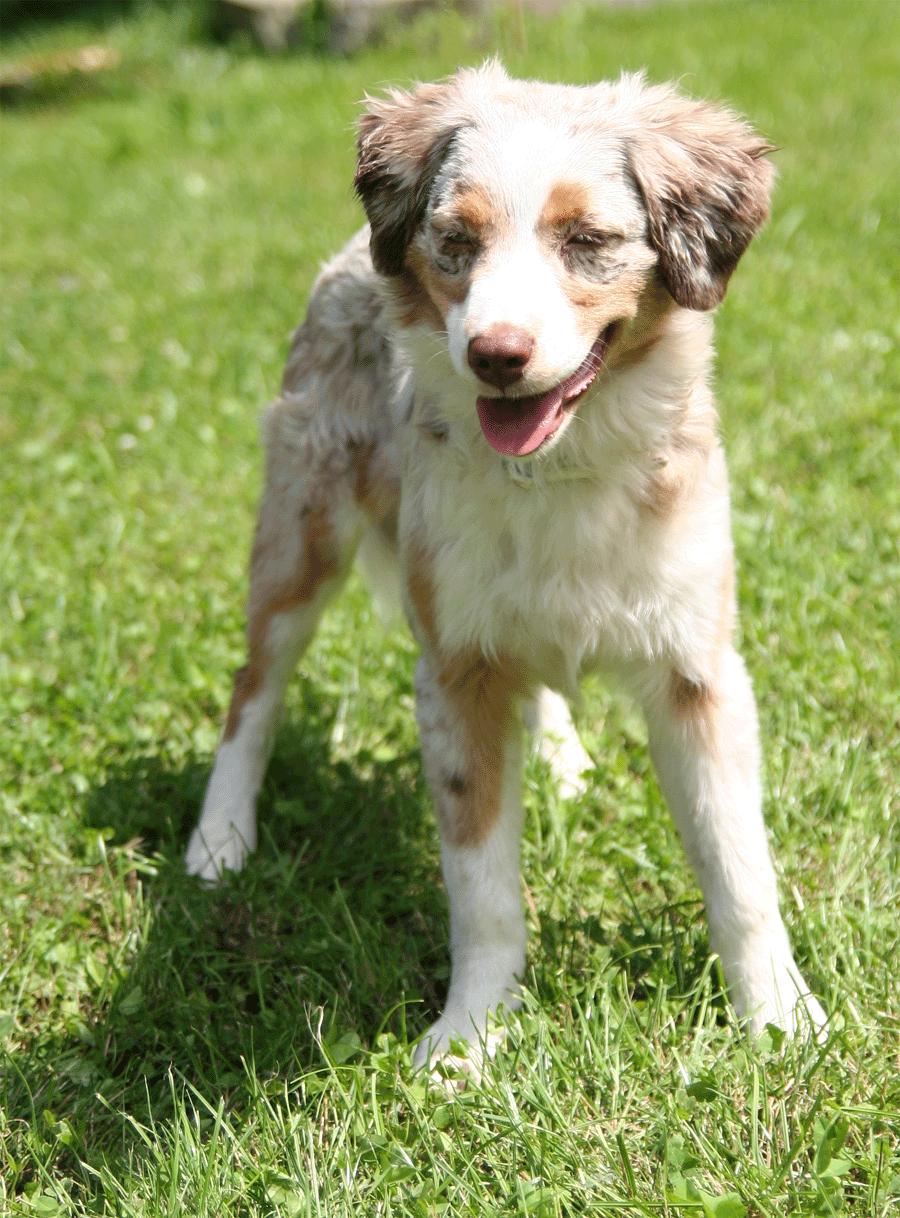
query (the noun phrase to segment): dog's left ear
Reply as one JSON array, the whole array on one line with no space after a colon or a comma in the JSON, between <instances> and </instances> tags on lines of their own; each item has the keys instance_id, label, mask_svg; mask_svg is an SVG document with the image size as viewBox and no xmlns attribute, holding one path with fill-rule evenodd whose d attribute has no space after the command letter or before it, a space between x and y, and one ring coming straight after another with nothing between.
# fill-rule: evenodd
<instances>
[{"instance_id":1,"label":"dog's left ear","mask_svg":"<svg viewBox=\"0 0 900 1218\"><path fill-rule=\"evenodd\" d=\"M764 157L774 149L749 126L726 109L682 98L666 86L641 90L637 106L638 123L629 142L630 166L645 199L651 240L657 251L662 279L678 305L695 310L708 310L719 304L725 296L728 281L747 245L769 216L769 195L774 176L773 165Z\"/></svg>"},{"instance_id":2,"label":"dog's left ear","mask_svg":"<svg viewBox=\"0 0 900 1218\"><path fill-rule=\"evenodd\" d=\"M432 184L463 121L455 104L457 93L455 78L445 82L420 85L412 92L394 90L385 98L367 98L367 110L360 119L358 129L358 161L354 184L372 226L370 246L374 265L382 274L393 276L403 273L405 251L425 213Z\"/></svg>"}]
</instances>

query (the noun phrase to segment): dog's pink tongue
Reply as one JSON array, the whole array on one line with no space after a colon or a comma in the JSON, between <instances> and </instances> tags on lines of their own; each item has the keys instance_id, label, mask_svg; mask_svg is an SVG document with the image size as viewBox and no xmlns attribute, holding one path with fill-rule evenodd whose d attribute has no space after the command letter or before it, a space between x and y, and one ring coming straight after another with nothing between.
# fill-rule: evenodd
<instances>
[{"instance_id":1,"label":"dog's pink tongue","mask_svg":"<svg viewBox=\"0 0 900 1218\"><path fill-rule=\"evenodd\" d=\"M476 403L479 420L486 439L495 450L503 455L522 456L533 452L562 422L563 386L558 386L546 393L515 399L478 397Z\"/></svg>"}]
</instances>

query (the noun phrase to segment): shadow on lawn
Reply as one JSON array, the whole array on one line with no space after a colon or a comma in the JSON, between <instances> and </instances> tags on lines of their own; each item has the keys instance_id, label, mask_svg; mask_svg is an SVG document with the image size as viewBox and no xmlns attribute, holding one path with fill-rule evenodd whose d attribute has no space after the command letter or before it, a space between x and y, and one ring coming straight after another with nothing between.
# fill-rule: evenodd
<instances>
[{"instance_id":1,"label":"shadow on lawn","mask_svg":"<svg viewBox=\"0 0 900 1218\"><path fill-rule=\"evenodd\" d=\"M131 972L131 980L161 999L160 1014L175 1000L193 1008L195 1032L215 1029L210 1048L249 1048L234 1027L242 1015L267 1027L265 1058L281 1057L268 1032L282 1022L290 1029L284 1048L297 1053L298 1012L315 1007L329 1007L367 1042L402 992L427 1005L425 1020L436 1010L441 996L424 990L420 975L447 949L427 936L428 925L445 926L446 912L434 847L435 835L417 752L385 761L360 751L352 760L333 760L329 750L330 714L307 689L303 712L280 731L258 808L260 847L245 871L212 890L182 873L181 854L198 813L210 767L196 763L173 775L154 760L140 762L96 791L89 823L112 826L119 840L140 834L147 849L159 851L167 861L151 890L155 910L154 931Z\"/></svg>"},{"instance_id":2,"label":"shadow on lawn","mask_svg":"<svg viewBox=\"0 0 900 1218\"><path fill-rule=\"evenodd\" d=\"M78 1130L83 1146L114 1154L113 1146L135 1143L123 1112L143 1124L166 1118L172 1109L172 1076L179 1091L184 1079L212 1104L241 1104L247 1093L244 1062L253 1063L257 1077L289 1079L324 1062L317 1039L355 1031L365 1046L386 1026L406 1040L424 1029L440 1010L448 968L446 899L440 879L432 817L416 753L381 762L361 752L350 762L330 758L328 716L308 693L306 712L281 729L260 802L260 847L245 871L212 890L184 874L181 855L198 811L210 767L195 761L175 773L155 757L123 766L87 798L87 824L112 828L119 843L141 836L145 854L157 852L158 874L141 879L146 926L128 973L108 978L106 1001L95 1002L87 1033L67 1037L17 1061L0 1088L9 1118L41 1131L45 1109ZM121 881L136 890L134 873Z\"/></svg>"},{"instance_id":3,"label":"shadow on lawn","mask_svg":"<svg viewBox=\"0 0 900 1218\"><path fill-rule=\"evenodd\" d=\"M154 757L123 766L89 796L85 819L95 828L111 828L120 843L142 837L144 851L160 860L156 876L142 880L145 924L137 911L136 955L127 973L108 978L105 1000L95 1001L88 1029L17 1060L0 1090L10 1120L64 1170L81 1175L79 1160L93 1166L132 1158L140 1143L131 1121L146 1127L168 1121L185 1082L212 1106L243 1108L249 1099L246 1062L259 1079L283 1084L324 1063L318 1038L332 1039L352 1030L368 1046L385 1027L406 1041L425 1029L440 1010L449 969L446 900L439 874L435 830L417 751L383 762L361 752L349 762L329 756L330 715L307 688L304 709L280 731L260 802L260 847L244 871L211 890L184 873L180 856L199 810L209 766L193 761L176 773ZM651 1001L657 986L686 993L703 968L707 950L659 908L647 923L635 907L634 918L607 934L596 919L542 916L533 980L541 1003L566 1005L567 993L609 985L608 966L623 974L633 997ZM59 1144L59 1129L76 1131L68 1145ZM26 1160L40 1148L20 1146ZM122 877L135 891L137 876Z\"/></svg>"}]
</instances>

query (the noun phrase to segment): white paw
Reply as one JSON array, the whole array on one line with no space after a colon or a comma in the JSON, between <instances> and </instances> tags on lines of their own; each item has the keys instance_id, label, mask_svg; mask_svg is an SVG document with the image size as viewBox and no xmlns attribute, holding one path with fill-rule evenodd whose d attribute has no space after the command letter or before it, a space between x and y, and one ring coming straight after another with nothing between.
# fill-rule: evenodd
<instances>
[{"instance_id":1,"label":"white paw","mask_svg":"<svg viewBox=\"0 0 900 1218\"><path fill-rule=\"evenodd\" d=\"M811 1032L819 1040L827 1021L827 1015L804 981L793 959L769 961L763 984L735 988L734 1006L751 1036L757 1036L770 1022L793 1037Z\"/></svg>"},{"instance_id":2,"label":"white paw","mask_svg":"<svg viewBox=\"0 0 900 1218\"><path fill-rule=\"evenodd\" d=\"M222 824L204 825L202 818L192 835L185 854L185 866L188 874L197 875L210 884L220 880L225 870L242 871L249 853L256 848L256 835L253 829L245 825L243 831L232 821Z\"/></svg>"},{"instance_id":3,"label":"white paw","mask_svg":"<svg viewBox=\"0 0 900 1218\"><path fill-rule=\"evenodd\" d=\"M548 689L543 689L525 709L526 727L534 738L537 754L547 762L562 798L575 798L585 793L588 787L584 774L594 769L592 760L582 745L572 720L568 704L562 696Z\"/></svg>"},{"instance_id":4,"label":"white paw","mask_svg":"<svg viewBox=\"0 0 900 1218\"><path fill-rule=\"evenodd\" d=\"M434 1082L449 1091L461 1091L467 1082L480 1083L484 1064L493 1057L506 1036L506 1028L498 1018L490 1018L486 1029L477 1027L471 1017L453 1022L444 1014L424 1035L414 1051L413 1064L416 1069L428 1068ZM468 1032L461 1030L467 1023Z\"/></svg>"},{"instance_id":5,"label":"white paw","mask_svg":"<svg viewBox=\"0 0 900 1218\"><path fill-rule=\"evenodd\" d=\"M538 748L539 756L547 762L561 798L566 799L573 799L584 795L590 786L585 774L594 768L592 761L577 738L562 739L549 735L543 735Z\"/></svg>"}]
</instances>

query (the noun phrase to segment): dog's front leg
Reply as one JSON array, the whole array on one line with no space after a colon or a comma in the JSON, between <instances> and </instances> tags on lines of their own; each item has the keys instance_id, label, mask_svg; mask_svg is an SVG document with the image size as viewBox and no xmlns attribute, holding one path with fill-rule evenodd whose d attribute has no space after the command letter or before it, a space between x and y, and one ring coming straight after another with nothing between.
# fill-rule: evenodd
<instances>
[{"instance_id":1,"label":"dog's front leg","mask_svg":"<svg viewBox=\"0 0 900 1218\"><path fill-rule=\"evenodd\" d=\"M426 772L436 808L441 838L442 865L450 903L452 972L445 1010L417 1047L415 1062L420 1066L448 1051L452 1037L468 1040L476 1057L484 1050L490 1053L495 1044L488 1032L488 1014L502 1004L513 1010L520 1004L518 981L524 968L526 934L519 883L520 842L523 816L521 795L522 735L520 684L513 669L475 656L443 665L423 655L416 672L417 712Z\"/></svg>"},{"instance_id":2,"label":"dog's front leg","mask_svg":"<svg viewBox=\"0 0 900 1218\"><path fill-rule=\"evenodd\" d=\"M778 905L776 879L768 848L761 810L757 716L752 690L742 660L729 646L720 657L715 677L705 681L692 681L673 669L656 675L644 697L652 754L660 782L704 895L713 951L717 951L738 1017L756 1034L770 1021L794 1032L804 1010L816 1026L825 1022L824 1012L804 982L794 960Z\"/></svg>"},{"instance_id":3,"label":"dog's front leg","mask_svg":"<svg viewBox=\"0 0 900 1218\"><path fill-rule=\"evenodd\" d=\"M227 870L240 871L257 842L255 805L274 738L286 688L299 656L310 641L323 610L341 588L352 561L359 533L358 516L349 491L321 472L294 468L277 447L269 460L269 475L262 500L252 556L248 621L248 664L236 674L232 699L199 819L188 846L185 859L187 871L213 883Z\"/></svg>"},{"instance_id":4,"label":"dog's front leg","mask_svg":"<svg viewBox=\"0 0 900 1218\"><path fill-rule=\"evenodd\" d=\"M237 672L225 729L217 751L198 822L189 841L185 859L186 870L211 883L220 879L224 870L240 871L257 845L256 802L274 740L286 688L300 654L307 645L331 592L330 586L310 604L251 619L251 637L254 623L259 623L247 665Z\"/></svg>"}]
</instances>

